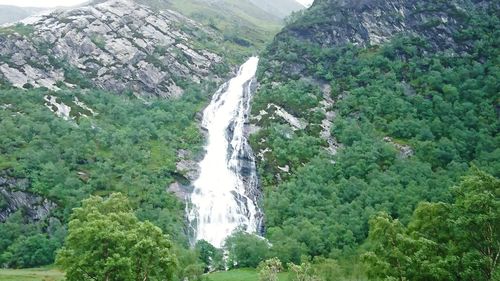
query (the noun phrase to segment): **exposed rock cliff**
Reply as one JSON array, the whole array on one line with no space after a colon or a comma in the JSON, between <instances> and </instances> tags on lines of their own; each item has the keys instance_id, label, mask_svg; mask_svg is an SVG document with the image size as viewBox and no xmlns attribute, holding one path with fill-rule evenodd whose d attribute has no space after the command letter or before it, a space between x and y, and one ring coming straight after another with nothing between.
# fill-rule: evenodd
<instances>
[{"instance_id":1,"label":"exposed rock cliff","mask_svg":"<svg viewBox=\"0 0 500 281\"><path fill-rule=\"evenodd\" d=\"M456 0L452 1L406 0L317 0L299 23L291 24L283 33L327 47L348 43L364 46L381 44L398 34L408 34L428 39L428 43L436 50L444 50L449 49L460 50L469 49L468 43L455 37L457 30L463 28L471 11L480 8L488 9L489 5L500 5L494 1L482 0Z\"/></svg>"},{"instance_id":2,"label":"exposed rock cliff","mask_svg":"<svg viewBox=\"0 0 500 281\"><path fill-rule=\"evenodd\" d=\"M45 219L56 206L53 202L48 201L48 200L25 191L28 181L9 178L0 177L0 222L4 222L11 214L19 210L24 210L24 216L31 221L36 221Z\"/></svg>"},{"instance_id":3,"label":"exposed rock cliff","mask_svg":"<svg viewBox=\"0 0 500 281\"><path fill-rule=\"evenodd\" d=\"M216 67L223 62L220 56L202 47L204 42L222 40L220 35L173 11L165 10L157 12L128 0L111 0L100 4L55 12L40 17L28 26L16 26L5 28L0 34L0 78L9 82L17 87L44 87L55 89L63 85L79 84L85 87L96 87L119 93L128 90L148 96L174 97L182 94L181 81L198 82L214 76Z\"/></svg>"}]
</instances>

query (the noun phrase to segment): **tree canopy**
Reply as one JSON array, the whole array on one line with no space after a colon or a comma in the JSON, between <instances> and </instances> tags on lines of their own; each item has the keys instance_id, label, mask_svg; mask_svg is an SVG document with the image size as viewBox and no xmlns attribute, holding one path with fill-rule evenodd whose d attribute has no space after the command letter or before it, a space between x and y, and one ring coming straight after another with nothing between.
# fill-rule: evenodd
<instances>
[{"instance_id":1,"label":"tree canopy","mask_svg":"<svg viewBox=\"0 0 500 281\"><path fill-rule=\"evenodd\" d=\"M365 260L369 266L369 276L389 279L402 280L497 280L500 276L500 180L480 171L476 171L471 175L465 177L457 187L453 188L455 200L452 204L421 202L415 211L409 224L406 228L399 220L391 218L388 214L382 213L373 218L370 223L369 245L372 250L363 255Z\"/></svg>"},{"instance_id":2,"label":"tree canopy","mask_svg":"<svg viewBox=\"0 0 500 281\"><path fill-rule=\"evenodd\" d=\"M68 234L63 247L58 252L56 261L65 271L67 281L87 279L96 280L134 281L145 280L162 280L169 279L173 274L177 265L176 259L172 252L172 244L169 238L162 233L161 229L148 222L140 222L133 212L127 199L123 195L115 193L110 195L107 199L101 197L93 196L83 201L82 207L74 209L69 225Z\"/></svg>"}]
</instances>

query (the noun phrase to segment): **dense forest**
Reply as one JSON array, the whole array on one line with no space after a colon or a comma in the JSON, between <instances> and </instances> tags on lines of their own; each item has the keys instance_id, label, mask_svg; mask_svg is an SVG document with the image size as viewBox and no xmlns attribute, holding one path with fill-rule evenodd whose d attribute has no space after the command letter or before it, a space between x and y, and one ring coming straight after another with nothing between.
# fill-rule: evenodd
<instances>
[{"instance_id":1,"label":"dense forest","mask_svg":"<svg viewBox=\"0 0 500 281\"><path fill-rule=\"evenodd\" d=\"M494 1L472 2L476 8L453 15L462 26L451 35L457 47L437 48L440 38L429 38L430 30L446 23L431 20L420 26L419 32L398 34L379 44L327 43L297 31L317 31L333 19L326 14L338 0L322 0L307 11L297 13L287 19L288 25L261 54L250 120L257 129L250 136L263 193L264 227L262 237L239 231L227 238L221 250L204 241L192 242L186 216L186 204L167 189L172 182L189 185L188 175L178 171L179 159L200 160L205 140L200 124L200 113L218 86L213 82L197 84L183 83L184 95L177 99L143 98L130 92L120 95L93 88L69 69L67 74L78 86L54 91L44 88L15 88L5 81L0 81L0 181L14 183L12 192L28 193L48 205L50 216L38 218L27 209L18 209L0 224L0 267L27 268L55 264L66 272L66 280L211 280L207 272L252 268L259 271L259 281L277 281L279 271L287 272L287 281L373 280L500 280L500 136L500 8ZM8 207L7 192L0 194L0 211ZM63 114L55 104L72 107L68 115ZM436 11L445 0L425 10ZM238 61L248 50L232 58Z\"/></svg>"},{"instance_id":2,"label":"dense forest","mask_svg":"<svg viewBox=\"0 0 500 281\"><path fill-rule=\"evenodd\" d=\"M265 152L259 163L259 171L265 190L264 203L268 238L281 261L299 263L306 257L320 257L359 262L359 254L385 238L387 229L375 230L376 224L369 221L379 213L403 226L415 224L413 217L423 212L420 208L413 214L420 202L440 202L450 204L459 198L450 189L474 169L480 169L498 178L489 193L496 201L487 212L495 217L491 223L498 229L499 135L500 51L498 10L493 3L489 10L477 10L466 16L467 27L454 34L456 40L471 48L458 54L452 50L436 51L428 38L400 34L383 45L362 47L348 44L327 48L319 44L298 39L294 32L282 32L268 48L261 63L259 79L261 86L253 102L253 116L261 116L255 123L263 128L253 137L252 145L257 152ZM321 16L328 3L324 1L291 24L291 29L306 30L330 19ZM491 275L480 277L476 267L468 277L434 274L418 278L405 272L399 277L386 272L378 277L393 276L410 280L492 280ZM330 140L334 143L336 154L329 150L329 141L322 136L322 123L329 111L333 113ZM299 119L306 127L301 127L275 114L269 104L277 105ZM498 235L490 243L498 254ZM377 231L376 238L367 241L368 234ZM418 272L415 261L402 267L412 267Z\"/></svg>"},{"instance_id":3,"label":"dense forest","mask_svg":"<svg viewBox=\"0 0 500 281\"><path fill-rule=\"evenodd\" d=\"M72 209L91 194L105 196L113 192L120 192L128 196L138 217L143 220L149 220L166 231L181 245L187 245L187 239L184 229L184 204L165 190L171 182L185 178L176 171L177 151L181 149L189 151L193 158L200 153L204 141L194 117L206 101L205 92L214 90L212 85L202 91L201 87L189 89L181 100L169 101L160 99L145 101L132 96L118 96L105 92L90 90L69 90L53 93L43 89L30 90L2 89L0 120L0 160L3 177L29 180L25 190L42 196L58 205L50 220L28 224L22 210L10 216L0 229L2 242L0 248L2 264L15 267L33 267L53 262L55 249L59 247L65 234L65 227ZM45 104L44 95L54 95L58 102L73 107L68 120L55 116ZM76 105L75 100L84 104L83 108ZM34 256L38 252L42 257Z\"/></svg>"}]
</instances>

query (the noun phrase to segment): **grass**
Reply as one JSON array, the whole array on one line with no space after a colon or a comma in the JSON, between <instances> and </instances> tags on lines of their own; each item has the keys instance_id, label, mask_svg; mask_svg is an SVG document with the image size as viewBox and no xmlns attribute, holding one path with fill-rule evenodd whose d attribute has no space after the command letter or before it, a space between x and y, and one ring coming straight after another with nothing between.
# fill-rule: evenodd
<instances>
[{"instance_id":1,"label":"grass","mask_svg":"<svg viewBox=\"0 0 500 281\"><path fill-rule=\"evenodd\" d=\"M211 281L258 281L258 272L254 269L236 269L238 270L233 270L225 272L220 272L212 273L208 275L208 280ZM288 273L279 273L279 281L288 281Z\"/></svg>"},{"instance_id":2,"label":"grass","mask_svg":"<svg viewBox=\"0 0 500 281\"><path fill-rule=\"evenodd\" d=\"M34 28L32 26L28 25L23 25L25 24L18 23L18 24L10 26L4 27L0 27L0 35L8 35L12 34L17 33L23 36L29 36L34 32Z\"/></svg>"},{"instance_id":3,"label":"grass","mask_svg":"<svg viewBox=\"0 0 500 281\"><path fill-rule=\"evenodd\" d=\"M0 281L60 281L64 280L64 273L58 270L54 269L40 268L35 269L0 269Z\"/></svg>"},{"instance_id":4,"label":"grass","mask_svg":"<svg viewBox=\"0 0 500 281\"><path fill-rule=\"evenodd\" d=\"M60 270L45 268L38 268L34 269L0 269L0 281L60 281L64 280L64 274ZM225 272L217 272L208 275L208 280L213 281L258 281L258 272L254 269L239 269ZM279 281L287 281L288 273L281 273L279 276Z\"/></svg>"}]
</instances>

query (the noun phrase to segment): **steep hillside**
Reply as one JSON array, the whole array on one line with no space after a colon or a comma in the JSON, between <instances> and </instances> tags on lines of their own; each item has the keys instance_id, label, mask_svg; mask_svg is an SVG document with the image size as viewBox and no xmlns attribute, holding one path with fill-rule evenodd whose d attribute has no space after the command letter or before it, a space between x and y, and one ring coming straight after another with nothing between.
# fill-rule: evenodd
<instances>
[{"instance_id":1,"label":"steep hillside","mask_svg":"<svg viewBox=\"0 0 500 281\"><path fill-rule=\"evenodd\" d=\"M137 2L159 9L172 9L180 12L186 16L213 28L219 31L223 34L225 44L221 46L231 57L236 57L235 62L241 63L243 59L258 52L266 46L283 25L284 18L299 10L305 8L294 0L280 0L272 1L250 0L172 0L168 1L154 0L137 0Z\"/></svg>"},{"instance_id":2,"label":"steep hillside","mask_svg":"<svg viewBox=\"0 0 500 281\"><path fill-rule=\"evenodd\" d=\"M174 192L181 197L190 190L185 185L196 176L193 162L202 152L203 138L197 122L198 113L206 103L209 94L215 92L220 76L229 75L231 71L217 46L223 41L222 35L213 29L205 27L175 12L167 10L156 11L129 1L113 1L56 12L42 16L31 25L14 25L0 29L0 200L0 264L4 267L30 267L51 264L66 235L67 223L73 208L79 206L81 200L93 195L106 196L114 192L126 194L136 215L142 220L149 220L169 234L181 254L187 251L188 243L185 220L185 204L169 191L169 184L176 183ZM178 280L183 280L183 273L179 272ZM156 99L164 96L171 99Z\"/></svg>"},{"instance_id":3,"label":"steep hillside","mask_svg":"<svg viewBox=\"0 0 500 281\"><path fill-rule=\"evenodd\" d=\"M259 7L263 10L268 12L281 18L284 18L290 15L294 12L304 9L304 7L295 0L276 0L272 1L260 0L250 0L253 4Z\"/></svg>"},{"instance_id":4,"label":"steep hillside","mask_svg":"<svg viewBox=\"0 0 500 281\"><path fill-rule=\"evenodd\" d=\"M225 45L222 47L229 53L233 55L241 54L240 62L246 57L256 53L265 47L266 44L270 42L275 34L279 31L283 24L280 18L247 0L242 1L230 0L209 1L205 0L173 0L168 2L167 7L183 13L183 14L217 30L223 34ZM250 52L244 50L250 48Z\"/></svg>"},{"instance_id":5,"label":"steep hillside","mask_svg":"<svg viewBox=\"0 0 500 281\"><path fill-rule=\"evenodd\" d=\"M0 84L0 220L0 263L3 267L20 268L53 264L56 250L60 248L66 235L68 220L73 208L78 207L81 201L92 195L107 196L114 192L120 192L128 197L137 216L142 220L149 220L170 236L181 252L189 245L185 222L185 204L168 191L169 185L175 182L186 184L194 172L192 163L202 152L203 138L195 118L205 104L207 93L215 91L215 86L194 84L186 87L184 95L177 99L153 99L149 101L131 96L119 96L114 93L96 90L84 90L10 89ZM190 192L185 187L178 184L175 192Z\"/></svg>"},{"instance_id":6,"label":"steep hillside","mask_svg":"<svg viewBox=\"0 0 500 281\"><path fill-rule=\"evenodd\" d=\"M95 87L119 93L132 92L145 96L178 97L183 93L183 88L186 83L199 83L207 78L216 79L228 69L215 47L224 39L220 34L170 10L155 12L144 6L140 6L130 1L116 1L112 0L101 4L54 12L43 16L32 24L11 26L0 29L0 78L17 87L45 87L51 89L79 86L85 88Z\"/></svg>"},{"instance_id":7,"label":"steep hillside","mask_svg":"<svg viewBox=\"0 0 500 281\"><path fill-rule=\"evenodd\" d=\"M368 235L370 218L382 210L404 224L409 222L415 207L422 201L451 202L456 194L449 190L473 166L500 177L499 100L499 15L500 9L498 1L411 1L407 0L367 1L317 0L311 8L280 32L262 56L259 78L260 84L252 108L254 131L252 145L259 159L258 166L265 192L264 209L266 214L267 236L276 248L276 255L283 261L300 262L300 254L344 259L357 256ZM471 265L476 274L481 270ZM409 276L407 280L420 280Z\"/></svg>"}]
</instances>

